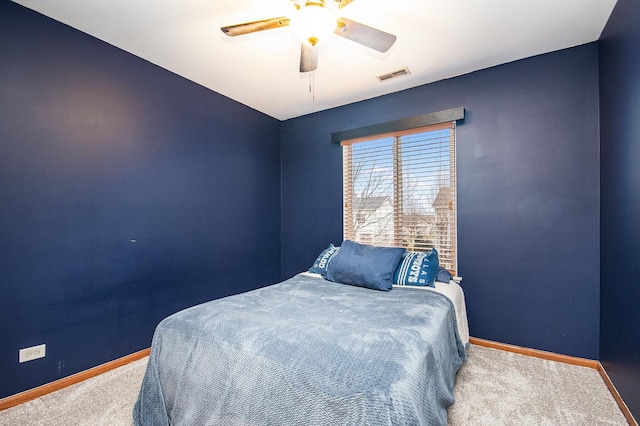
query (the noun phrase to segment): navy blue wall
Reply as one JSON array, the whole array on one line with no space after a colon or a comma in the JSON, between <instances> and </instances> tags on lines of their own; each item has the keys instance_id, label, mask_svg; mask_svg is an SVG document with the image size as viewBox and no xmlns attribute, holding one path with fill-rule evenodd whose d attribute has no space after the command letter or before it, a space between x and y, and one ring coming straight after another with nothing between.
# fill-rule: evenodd
<instances>
[{"instance_id":1,"label":"navy blue wall","mask_svg":"<svg viewBox=\"0 0 640 426\"><path fill-rule=\"evenodd\" d=\"M466 111L465 121L458 126L459 264L466 294L471 333L477 337L597 360L599 340L599 139L598 114L598 44L590 44L508 64L393 94L286 121L282 130L282 265L283 279L309 267L319 252L330 242L339 244L342 237L341 147L331 144L332 132L463 106Z\"/></svg>"},{"instance_id":2,"label":"navy blue wall","mask_svg":"<svg viewBox=\"0 0 640 426\"><path fill-rule=\"evenodd\" d=\"M276 282L280 276L280 122L113 47L13 3L2 0L0 10L0 398L10 395L149 347L156 322L176 311L193 304ZM47 343L46 358L18 365L18 348Z\"/></svg>"},{"instance_id":3,"label":"navy blue wall","mask_svg":"<svg viewBox=\"0 0 640 426\"><path fill-rule=\"evenodd\" d=\"M619 0L611 16L600 41L601 157L601 251L601 362L635 417L640 419L640 273L640 3L636 0Z\"/></svg>"},{"instance_id":4,"label":"navy blue wall","mask_svg":"<svg viewBox=\"0 0 640 426\"><path fill-rule=\"evenodd\" d=\"M333 132L459 106L466 107L466 119L458 126L459 201L459 264L467 297L471 330L474 336L588 358L600 358L636 417L640 411L640 347L638 303L640 180L636 165L640 159L640 100L639 5L632 0L620 0L600 42L600 102L598 96L598 45L592 44L536 57L281 123L112 47L8 1L0 0L0 342L0 398L148 347L154 326L165 316L192 304L275 282L307 268L326 244L342 240L341 149L329 141ZM18 365L17 349L46 342L47 358ZM601 111L602 160L598 158L599 106Z\"/></svg>"}]
</instances>

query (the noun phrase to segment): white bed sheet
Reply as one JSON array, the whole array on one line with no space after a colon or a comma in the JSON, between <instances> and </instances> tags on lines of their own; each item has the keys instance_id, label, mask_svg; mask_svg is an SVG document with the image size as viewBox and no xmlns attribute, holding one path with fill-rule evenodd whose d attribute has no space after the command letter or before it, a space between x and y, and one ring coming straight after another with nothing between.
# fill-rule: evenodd
<instances>
[{"instance_id":1,"label":"white bed sheet","mask_svg":"<svg viewBox=\"0 0 640 426\"><path fill-rule=\"evenodd\" d=\"M401 289L409 287L413 289L422 289L426 291L434 291L444 295L452 301L456 315L457 326L460 338L465 347L469 344L469 331L464 293L462 287L456 282L452 280L449 283L435 282L435 288L426 286L425 287L411 286L393 285L393 289ZM303 272L303 274L320 279L325 279L319 274L307 272Z\"/></svg>"}]
</instances>

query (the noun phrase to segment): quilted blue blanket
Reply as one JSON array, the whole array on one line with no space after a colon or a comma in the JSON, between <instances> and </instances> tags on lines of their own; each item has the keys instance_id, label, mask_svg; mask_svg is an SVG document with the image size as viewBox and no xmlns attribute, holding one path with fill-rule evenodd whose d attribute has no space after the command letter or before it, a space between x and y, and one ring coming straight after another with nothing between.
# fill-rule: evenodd
<instances>
[{"instance_id":1,"label":"quilted blue blanket","mask_svg":"<svg viewBox=\"0 0 640 426\"><path fill-rule=\"evenodd\" d=\"M447 407L454 403L453 388L456 372L466 358L465 349L458 336L454 309L449 299L435 292L406 288L384 292L330 282L301 274L279 284L195 306L168 317L159 324L154 335L149 361L133 416L137 425L447 425Z\"/></svg>"}]
</instances>

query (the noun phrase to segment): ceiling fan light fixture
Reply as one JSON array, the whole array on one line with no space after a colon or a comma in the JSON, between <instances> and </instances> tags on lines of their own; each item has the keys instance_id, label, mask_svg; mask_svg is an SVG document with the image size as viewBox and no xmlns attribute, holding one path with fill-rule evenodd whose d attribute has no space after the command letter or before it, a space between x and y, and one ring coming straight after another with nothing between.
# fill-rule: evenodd
<instances>
[{"instance_id":1,"label":"ceiling fan light fixture","mask_svg":"<svg viewBox=\"0 0 640 426\"><path fill-rule=\"evenodd\" d=\"M295 15L290 18L285 16L266 19L221 27L222 32L228 36L232 37L281 27L290 26L295 35L301 40L300 69L301 73L311 72L317 70L318 60L318 49L316 45L332 34L339 36L383 53L387 51L396 42L396 36L358 22L342 17L338 18L336 8L340 9L351 3L354 0L291 0L295 7Z\"/></svg>"},{"instance_id":2,"label":"ceiling fan light fixture","mask_svg":"<svg viewBox=\"0 0 640 426\"><path fill-rule=\"evenodd\" d=\"M310 0L301 5L296 4L298 10L291 20L291 27L295 35L304 43L314 45L323 40L335 30L337 25L337 19L334 15L331 9L326 6L323 0Z\"/></svg>"}]
</instances>

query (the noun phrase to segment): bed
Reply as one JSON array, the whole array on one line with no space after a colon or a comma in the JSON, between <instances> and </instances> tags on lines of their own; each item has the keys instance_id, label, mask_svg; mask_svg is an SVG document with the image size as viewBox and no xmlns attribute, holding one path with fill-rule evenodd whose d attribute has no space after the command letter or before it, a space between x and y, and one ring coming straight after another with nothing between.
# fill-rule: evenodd
<instances>
[{"instance_id":1,"label":"bed","mask_svg":"<svg viewBox=\"0 0 640 426\"><path fill-rule=\"evenodd\" d=\"M329 281L318 274L301 273L281 283L195 306L168 317L159 324L154 334L150 358L133 414L135 425L447 425L447 407L454 403L453 388L456 372L466 359L465 346L468 342L464 296L457 282L435 283L434 287L399 286L387 292Z\"/></svg>"}]
</instances>

